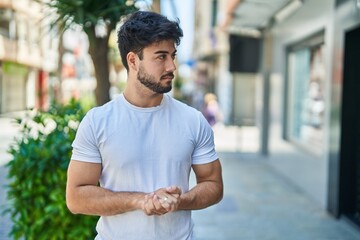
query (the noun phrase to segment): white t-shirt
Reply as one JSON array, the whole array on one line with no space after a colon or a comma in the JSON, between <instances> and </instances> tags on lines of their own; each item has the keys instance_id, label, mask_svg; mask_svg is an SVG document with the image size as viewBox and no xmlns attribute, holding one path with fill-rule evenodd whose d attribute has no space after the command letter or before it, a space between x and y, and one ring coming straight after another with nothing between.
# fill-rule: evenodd
<instances>
[{"instance_id":1,"label":"white t-shirt","mask_svg":"<svg viewBox=\"0 0 360 240\"><path fill-rule=\"evenodd\" d=\"M90 110L80 124L73 146L72 159L75 160L102 164L102 171L99 184L104 188L114 191L142 192L149 193L161 188L173 185L179 186L183 192L187 192L189 188L189 176L192 164L204 164L219 159L214 148L213 132L210 126L200 112L174 99L165 93L160 106L148 108L140 108L130 104L122 95L102 106ZM96 227L98 234L96 239L108 240L113 239L139 239L143 240L150 239L192 239L193 231L193 223L191 219L191 211L178 211L159 216L147 216L143 211L139 210L112 216L101 216Z\"/></svg>"}]
</instances>

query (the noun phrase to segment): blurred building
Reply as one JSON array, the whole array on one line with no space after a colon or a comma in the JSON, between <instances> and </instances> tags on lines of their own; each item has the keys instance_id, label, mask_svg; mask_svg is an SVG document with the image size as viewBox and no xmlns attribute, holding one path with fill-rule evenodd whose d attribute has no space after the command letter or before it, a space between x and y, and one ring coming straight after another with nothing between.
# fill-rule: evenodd
<instances>
[{"instance_id":1,"label":"blurred building","mask_svg":"<svg viewBox=\"0 0 360 240\"><path fill-rule=\"evenodd\" d=\"M352 0L318 0L314 1L288 0L259 1L251 0L210 0L208 1L197 1L196 10L194 55L197 64L198 84L208 91L216 93L226 114L228 123L242 126L251 124L260 130L260 153L268 154L269 163L335 217L343 217L360 226L360 75L360 2Z\"/></svg>"},{"instance_id":2,"label":"blurred building","mask_svg":"<svg viewBox=\"0 0 360 240\"><path fill-rule=\"evenodd\" d=\"M40 108L46 108L49 102L49 96L48 87L51 83L50 74L56 71L58 64L58 38L54 32L44 20L45 14L40 5L37 1L29 0L0 0L0 113L13 112L35 107Z\"/></svg>"}]
</instances>

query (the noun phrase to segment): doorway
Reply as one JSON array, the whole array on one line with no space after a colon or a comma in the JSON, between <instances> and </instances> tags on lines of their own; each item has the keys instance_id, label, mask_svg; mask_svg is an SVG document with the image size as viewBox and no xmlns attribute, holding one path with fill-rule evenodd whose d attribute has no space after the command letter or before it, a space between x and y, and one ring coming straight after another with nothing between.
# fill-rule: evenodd
<instances>
[{"instance_id":1,"label":"doorway","mask_svg":"<svg viewBox=\"0 0 360 240\"><path fill-rule=\"evenodd\" d=\"M340 213L345 216L357 225L360 226L360 43L360 25L358 27L345 33L344 62L343 82L341 124L340 169Z\"/></svg>"}]
</instances>

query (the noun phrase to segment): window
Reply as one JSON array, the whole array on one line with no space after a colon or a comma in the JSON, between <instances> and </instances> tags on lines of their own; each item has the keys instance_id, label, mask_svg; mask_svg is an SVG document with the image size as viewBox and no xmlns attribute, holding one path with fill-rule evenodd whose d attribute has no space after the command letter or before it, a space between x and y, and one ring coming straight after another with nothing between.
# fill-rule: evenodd
<instances>
[{"instance_id":1,"label":"window","mask_svg":"<svg viewBox=\"0 0 360 240\"><path fill-rule=\"evenodd\" d=\"M211 22L211 26L214 27L216 26L217 22L218 6L218 0L213 0L212 3L212 9Z\"/></svg>"},{"instance_id":2,"label":"window","mask_svg":"<svg viewBox=\"0 0 360 240\"><path fill-rule=\"evenodd\" d=\"M10 38L10 24L11 14L12 16L11 10L7 9L0 9L0 35L4 36L8 38Z\"/></svg>"},{"instance_id":3,"label":"window","mask_svg":"<svg viewBox=\"0 0 360 240\"><path fill-rule=\"evenodd\" d=\"M323 33L297 44L291 46L288 50L288 107L287 112L288 122L288 126L286 134L288 139L293 142L302 146L311 152L318 155L322 154L324 146L324 124L325 102L325 83L324 46Z\"/></svg>"}]
</instances>

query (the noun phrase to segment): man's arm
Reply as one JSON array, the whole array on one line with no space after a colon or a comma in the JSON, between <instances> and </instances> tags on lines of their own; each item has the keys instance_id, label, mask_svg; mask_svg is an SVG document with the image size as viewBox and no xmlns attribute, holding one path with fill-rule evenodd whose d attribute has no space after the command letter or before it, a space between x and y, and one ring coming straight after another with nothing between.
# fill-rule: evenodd
<instances>
[{"instance_id":1,"label":"man's arm","mask_svg":"<svg viewBox=\"0 0 360 240\"><path fill-rule=\"evenodd\" d=\"M193 210L202 209L210 206L217 203L222 199L223 195L223 185L221 165L219 159L215 161L207 164L192 165L197 181L197 185L188 192L181 195L181 200L177 210Z\"/></svg>"},{"instance_id":2,"label":"man's arm","mask_svg":"<svg viewBox=\"0 0 360 240\"><path fill-rule=\"evenodd\" d=\"M102 216L118 214L138 209L142 209L144 203L145 193L115 192L99 187L98 184L101 172L101 164L84 162L73 160L71 160L68 170L67 176L66 199L67 206L72 213L92 215L102 215Z\"/></svg>"},{"instance_id":3,"label":"man's arm","mask_svg":"<svg viewBox=\"0 0 360 240\"><path fill-rule=\"evenodd\" d=\"M174 186L166 188L159 189L152 193L148 194L137 192L114 192L98 186L98 184L101 172L101 164L84 162L73 160L71 160L68 170L68 175L66 191L66 202L69 209L72 213L79 214L107 216L119 214L135 210L141 210L148 215L162 215L172 210L174 204L177 204L181 191L179 188ZM162 202L159 196L167 196L171 200L171 204ZM171 194L167 193L170 190Z\"/></svg>"}]
</instances>

